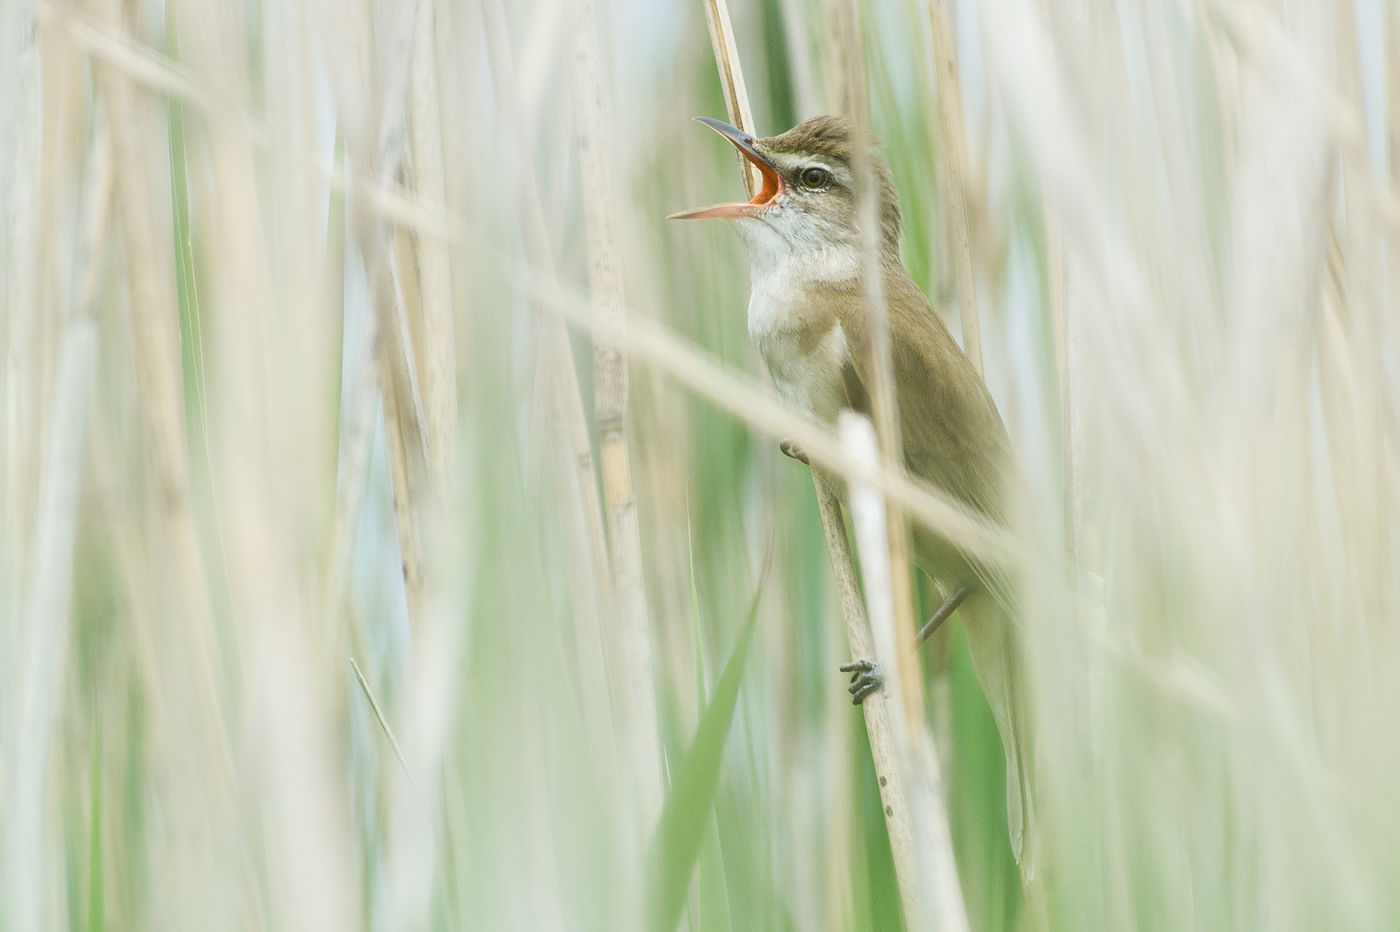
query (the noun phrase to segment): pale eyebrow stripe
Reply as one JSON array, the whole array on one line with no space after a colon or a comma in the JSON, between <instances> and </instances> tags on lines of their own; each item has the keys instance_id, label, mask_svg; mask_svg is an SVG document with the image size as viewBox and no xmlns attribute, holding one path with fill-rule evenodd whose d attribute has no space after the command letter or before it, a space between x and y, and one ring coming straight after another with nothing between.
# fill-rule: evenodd
<instances>
[{"instance_id":1,"label":"pale eyebrow stripe","mask_svg":"<svg viewBox=\"0 0 1400 932\"><path fill-rule=\"evenodd\" d=\"M800 156L796 154L787 153L780 155L780 169L805 169L811 167L819 167L828 172L834 178L840 180L849 178L848 171L843 167L834 166L816 158Z\"/></svg>"}]
</instances>

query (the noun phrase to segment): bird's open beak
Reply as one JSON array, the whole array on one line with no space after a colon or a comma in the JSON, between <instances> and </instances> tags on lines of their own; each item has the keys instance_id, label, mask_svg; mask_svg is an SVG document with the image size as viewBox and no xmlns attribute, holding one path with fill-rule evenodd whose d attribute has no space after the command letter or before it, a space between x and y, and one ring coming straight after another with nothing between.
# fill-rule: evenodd
<instances>
[{"instance_id":1,"label":"bird's open beak","mask_svg":"<svg viewBox=\"0 0 1400 932\"><path fill-rule=\"evenodd\" d=\"M730 202L699 209L679 212L669 215L668 219L730 218L750 215L770 203L782 193L783 185L776 168L755 149L753 136L719 120L706 117L694 117L698 121L711 127L731 142L747 160L757 167L762 177L762 186L752 199L746 202Z\"/></svg>"}]
</instances>

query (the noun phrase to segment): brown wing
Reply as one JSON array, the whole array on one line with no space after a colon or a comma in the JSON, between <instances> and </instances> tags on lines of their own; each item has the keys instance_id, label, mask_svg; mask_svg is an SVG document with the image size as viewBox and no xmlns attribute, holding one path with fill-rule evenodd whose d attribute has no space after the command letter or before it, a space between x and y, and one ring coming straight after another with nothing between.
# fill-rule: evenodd
<instances>
[{"instance_id":1,"label":"brown wing","mask_svg":"<svg viewBox=\"0 0 1400 932\"><path fill-rule=\"evenodd\" d=\"M890 316L892 358L906 465L910 472L985 515L1001 520L1003 484L1009 448L1003 424L982 380L953 339L922 292L900 270L887 276L887 300ZM853 409L870 413L869 387L873 382L873 366L867 318L861 312L841 321L851 353L843 378Z\"/></svg>"}]
</instances>

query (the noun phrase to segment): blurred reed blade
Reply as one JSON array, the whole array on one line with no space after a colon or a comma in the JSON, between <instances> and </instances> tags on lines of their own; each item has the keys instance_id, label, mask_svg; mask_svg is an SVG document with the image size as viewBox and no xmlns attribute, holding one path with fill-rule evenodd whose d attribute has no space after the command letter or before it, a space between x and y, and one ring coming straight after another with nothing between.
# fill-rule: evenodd
<instances>
[{"instance_id":1,"label":"blurred reed blade","mask_svg":"<svg viewBox=\"0 0 1400 932\"><path fill-rule=\"evenodd\" d=\"M332 0L0 0L0 913L3 929L636 928L648 921L714 929L898 928L903 873L944 904L923 845L897 866L883 805L908 814L911 839L942 765L962 899L975 929L1400 929L1400 807L1400 318L1394 313L1400 246L1400 40L1392 9L1376 1L1237 3L771 0L672 7L605 0L355 3ZM965 313L970 255L987 383L1005 416L1029 490L1019 537L989 527L883 464L871 470L765 384L743 324L743 247L720 227L666 225L659 217L707 191L735 186L733 162L681 132L684 117L711 111L757 133L745 90L769 133L790 117L869 106L911 219L903 247L932 290ZM1042 874L1024 886L1006 844L1003 755L956 626L928 658L940 760L852 711L832 668L872 646L839 504L773 448L776 436L986 558L1025 564L1024 650L1035 724ZM969 248L957 231L955 102L961 106ZM887 795L899 759L915 760L899 798Z\"/></svg>"},{"instance_id":2,"label":"blurred reed blade","mask_svg":"<svg viewBox=\"0 0 1400 932\"><path fill-rule=\"evenodd\" d=\"M746 623L703 712L690 747L673 771L671 791L664 803L648 855L649 865L647 927L656 930L674 929L678 924L700 848L712 824L711 814L726 743L731 726L748 653L757 622L758 592L754 596Z\"/></svg>"},{"instance_id":3,"label":"blurred reed blade","mask_svg":"<svg viewBox=\"0 0 1400 932\"><path fill-rule=\"evenodd\" d=\"M411 262L405 263L417 279L418 308L414 345L429 442L428 455L429 489L441 497L457 445L457 366L451 259L446 243L414 231L403 231L411 246ZM423 0L418 5L418 18L415 26L410 93L407 166L411 189L429 203L447 211L447 180L441 127L443 116L439 84L436 7L434 0Z\"/></svg>"},{"instance_id":4,"label":"blurred reed blade","mask_svg":"<svg viewBox=\"0 0 1400 932\"><path fill-rule=\"evenodd\" d=\"M60 858L55 835L46 827L44 798L51 778L57 728L63 718L62 673L70 651L72 586L75 577L74 540L79 519L80 485L90 427L93 365L97 354L97 328L83 317L64 330L55 395L47 423L42 483L39 490L24 607L22 638L11 658L8 679L16 685L15 702L5 704L3 721L4 811L8 813L3 875L11 894L3 910L6 928L34 931L44 927L43 894Z\"/></svg>"},{"instance_id":5,"label":"blurred reed blade","mask_svg":"<svg viewBox=\"0 0 1400 932\"><path fill-rule=\"evenodd\" d=\"M584 708L596 767L601 775L617 753L617 733L611 710L606 648L613 643L606 635L603 619L613 616L613 579L589 422L566 321L549 307L539 306L542 329L538 374L547 381L547 430L543 444L554 452L571 587L576 605L573 633L577 647ZM510 143L521 157L522 173L518 198L518 216L525 259L533 274L555 282L558 274L550 248L548 226L532 159L522 157L531 150L522 120L509 122ZM524 111L502 0L483 0L484 39L492 73L513 112Z\"/></svg>"}]
</instances>

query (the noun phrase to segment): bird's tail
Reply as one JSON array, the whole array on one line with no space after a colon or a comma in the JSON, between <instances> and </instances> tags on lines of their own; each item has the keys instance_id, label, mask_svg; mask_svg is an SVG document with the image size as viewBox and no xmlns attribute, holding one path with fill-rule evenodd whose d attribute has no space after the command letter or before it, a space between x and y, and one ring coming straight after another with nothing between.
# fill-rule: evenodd
<instances>
[{"instance_id":1,"label":"bird's tail","mask_svg":"<svg viewBox=\"0 0 1400 932\"><path fill-rule=\"evenodd\" d=\"M1012 619L1004 607L988 594L979 594L963 606L962 615L975 672L993 713L1003 744L1006 762L1008 827L1012 849L1025 880L1034 879L1037 867L1037 849L1030 765L1033 757L1024 698L1024 681L1018 674L1019 662Z\"/></svg>"}]
</instances>

